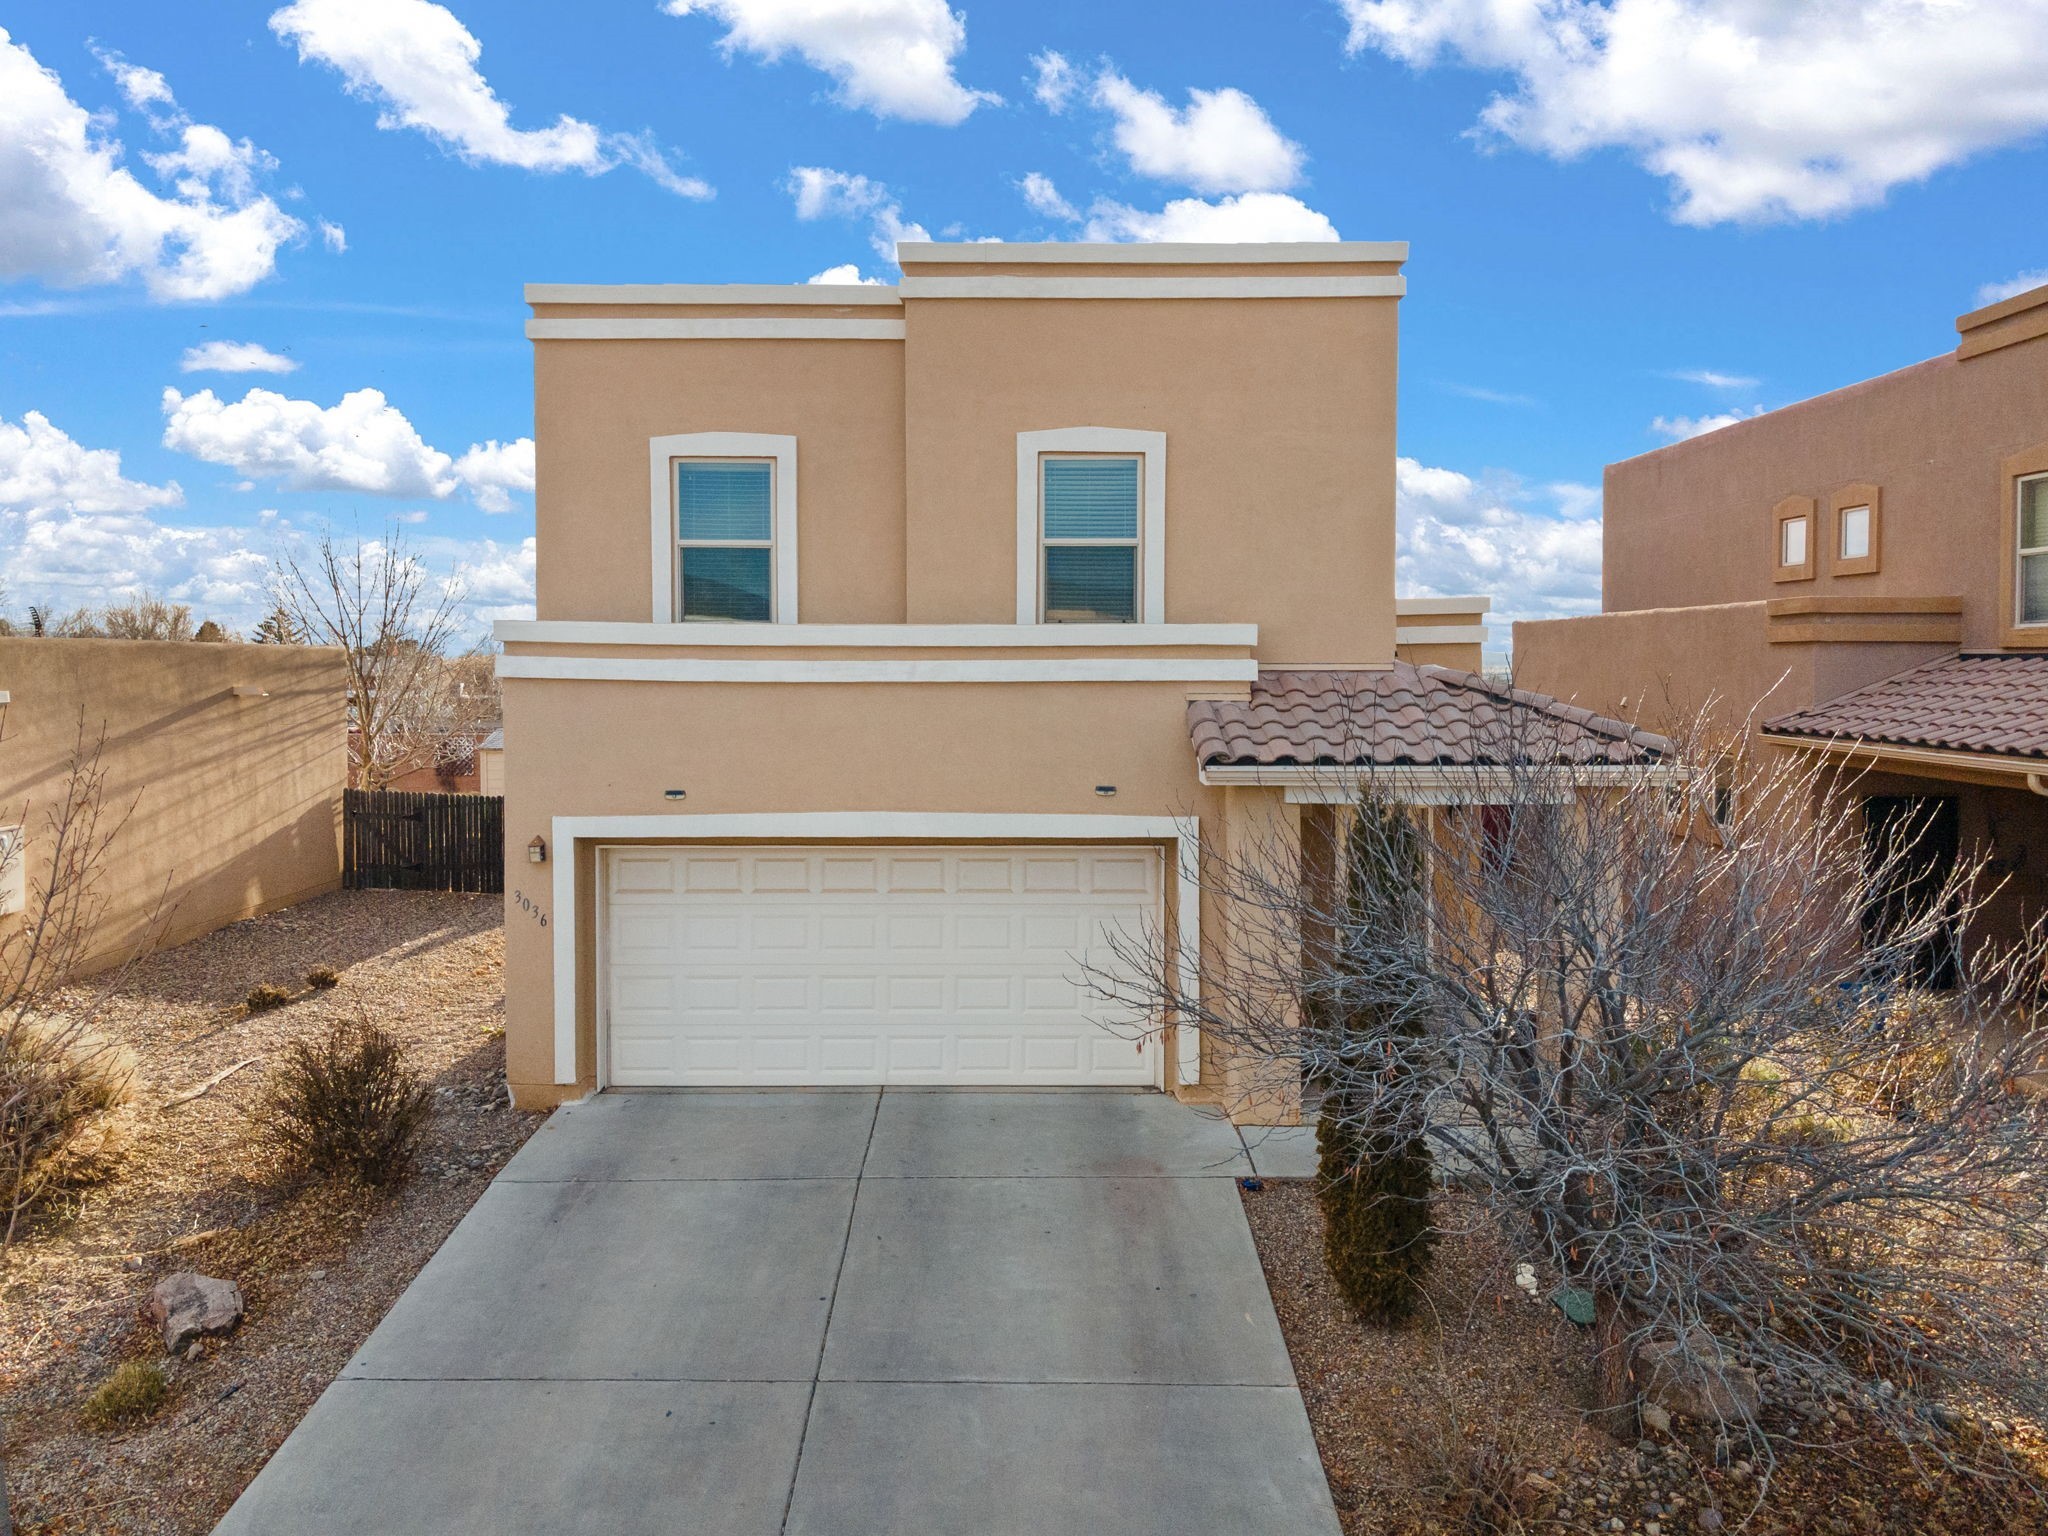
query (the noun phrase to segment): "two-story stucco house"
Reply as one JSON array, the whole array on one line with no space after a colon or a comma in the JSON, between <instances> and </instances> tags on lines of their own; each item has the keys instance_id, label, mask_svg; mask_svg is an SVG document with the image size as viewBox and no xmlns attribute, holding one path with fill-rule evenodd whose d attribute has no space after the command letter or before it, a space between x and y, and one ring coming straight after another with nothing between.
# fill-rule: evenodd
<instances>
[{"instance_id":1,"label":"two-story stucco house","mask_svg":"<svg viewBox=\"0 0 2048 1536\"><path fill-rule=\"evenodd\" d=\"M1506 697L1458 668L1478 666L1482 600L1395 601L1395 386L1402 243L1287 245L902 245L899 286L532 286L538 469L537 619L501 624L508 866L508 1065L519 1101L544 1104L606 1086L877 1083L1135 1085L1226 1098L1240 1064L1213 1059L1192 1027L1119 1033L1080 980L1118 931L1166 933L1189 975L1221 915L1196 896L1199 851L1296 833L1301 817L1327 813L1311 770L1372 762L1425 778L1460 760L1459 712ZM1383 731L1331 731L1337 708L1380 712ZM1634 750L1621 726L1580 726L1597 752Z\"/></svg>"},{"instance_id":2,"label":"two-story stucco house","mask_svg":"<svg viewBox=\"0 0 2048 1536\"><path fill-rule=\"evenodd\" d=\"M1983 920L1987 935L2013 935L2048 911L2048 286L1960 316L1953 351L1607 468L1604 504L1603 614L1515 625L1517 678L1650 725L1706 709L1757 754L1792 753L1836 766L1839 784L1862 800L1866 836L1879 848L1889 827L1920 826L1934 867L1944 870L1972 846L1991 859L1999 887Z\"/></svg>"}]
</instances>

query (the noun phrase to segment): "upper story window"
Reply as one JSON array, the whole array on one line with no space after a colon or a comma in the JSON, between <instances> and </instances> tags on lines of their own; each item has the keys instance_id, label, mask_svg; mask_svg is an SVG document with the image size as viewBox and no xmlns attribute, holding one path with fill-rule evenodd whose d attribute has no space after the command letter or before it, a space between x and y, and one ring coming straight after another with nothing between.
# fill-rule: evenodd
<instances>
[{"instance_id":1,"label":"upper story window","mask_svg":"<svg viewBox=\"0 0 2048 1536\"><path fill-rule=\"evenodd\" d=\"M1808 561L1809 522L1805 517L1788 517L1780 523L1780 540L1779 567L1803 567Z\"/></svg>"},{"instance_id":2,"label":"upper story window","mask_svg":"<svg viewBox=\"0 0 2048 1536\"><path fill-rule=\"evenodd\" d=\"M686 621L767 622L773 617L774 465L770 460L677 460L676 467L678 617Z\"/></svg>"},{"instance_id":3,"label":"upper story window","mask_svg":"<svg viewBox=\"0 0 2048 1536\"><path fill-rule=\"evenodd\" d=\"M1811 580L1815 573L1815 552L1818 505L1813 497L1789 497L1779 502L1773 510L1773 581L1780 582Z\"/></svg>"},{"instance_id":4,"label":"upper story window","mask_svg":"<svg viewBox=\"0 0 2048 1536\"><path fill-rule=\"evenodd\" d=\"M1871 550L1870 525L1871 510L1868 506L1845 507L1840 513L1838 558L1842 560L1860 560L1868 558Z\"/></svg>"},{"instance_id":5,"label":"upper story window","mask_svg":"<svg viewBox=\"0 0 2048 1536\"><path fill-rule=\"evenodd\" d=\"M783 434L704 432L650 438L651 619L655 622L798 623L796 438Z\"/></svg>"},{"instance_id":6,"label":"upper story window","mask_svg":"<svg viewBox=\"0 0 2048 1536\"><path fill-rule=\"evenodd\" d=\"M1073 426L1017 433L1016 614L1018 623L1165 623L1166 433L1146 429Z\"/></svg>"},{"instance_id":7,"label":"upper story window","mask_svg":"<svg viewBox=\"0 0 2048 1536\"><path fill-rule=\"evenodd\" d=\"M1134 456L1046 456L1040 460L1042 524L1042 619L1046 622L1136 622L1138 615L1142 459Z\"/></svg>"},{"instance_id":8,"label":"upper story window","mask_svg":"<svg viewBox=\"0 0 2048 1536\"><path fill-rule=\"evenodd\" d=\"M2018 506L2017 511L2017 622L2022 625L2048 624L2048 473L2021 478L2017 483Z\"/></svg>"}]
</instances>

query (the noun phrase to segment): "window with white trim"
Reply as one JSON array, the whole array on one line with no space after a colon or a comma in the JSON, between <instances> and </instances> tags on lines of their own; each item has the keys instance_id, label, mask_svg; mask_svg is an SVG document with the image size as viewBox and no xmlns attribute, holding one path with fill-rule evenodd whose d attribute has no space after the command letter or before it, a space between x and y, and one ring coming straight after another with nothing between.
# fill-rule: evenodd
<instances>
[{"instance_id":1,"label":"window with white trim","mask_svg":"<svg viewBox=\"0 0 2048 1536\"><path fill-rule=\"evenodd\" d=\"M1779 564L1781 568L1803 567L1807 562L1809 522L1805 516L1791 516L1783 519L1779 525L1780 537Z\"/></svg>"},{"instance_id":2,"label":"window with white trim","mask_svg":"<svg viewBox=\"0 0 2048 1536\"><path fill-rule=\"evenodd\" d=\"M1867 505L1843 507L1838 514L1838 540L1837 559L1845 561L1858 561L1867 559L1871 553L1871 508Z\"/></svg>"},{"instance_id":3,"label":"window with white trim","mask_svg":"<svg viewBox=\"0 0 2048 1536\"><path fill-rule=\"evenodd\" d=\"M2017 622L2023 625L2048 624L2048 474L2029 476L2017 481Z\"/></svg>"},{"instance_id":4,"label":"window with white trim","mask_svg":"<svg viewBox=\"0 0 2048 1536\"><path fill-rule=\"evenodd\" d=\"M1099 454L1047 454L1040 457L1041 618L1045 622L1134 622L1138 620L1143 462L1139 456Z\"/></svg>"},{"instance_id":5,"label":"window with white trim","mask_svg":"<svg viewBox=\"0 0 2048 1536\"><path fill-rule=\"evenodd\" d=\"M775 461L769 459L675 459L675 498L677 614L683 621L770 622L774 612Z\"/></svg>"}]
</instances>

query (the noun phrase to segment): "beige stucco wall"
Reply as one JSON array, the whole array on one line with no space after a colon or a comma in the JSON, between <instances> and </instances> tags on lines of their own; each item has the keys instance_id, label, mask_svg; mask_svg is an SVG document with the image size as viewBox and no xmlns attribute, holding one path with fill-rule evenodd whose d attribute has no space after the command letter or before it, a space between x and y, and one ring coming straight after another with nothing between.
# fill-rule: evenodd
<instances>
[{"instance_id":1,"label":"beige stucco wall","mask_svg":"<svg viewBox=\"0 0 2048 1536\"><path fill-rule=\"evenodd\" d=\"M1921 643L1772 643L1766 602L1757 602L1612 613L1557 620L1517 622L1513 632L1515 683L1657 731L1683 735L1702 715L1717 733L1739 734L1768 718L1822 701L1933 658L1952 647Z\"/></svg>"},{"instance_id":2,"label":"beige stucco wall","mask_svg":"<svg viewBox=\"0 0 2048 1536\"><path fill-rule=\"evenodd\" d=\"M528 865L522 851L536 834L553 842L555 816L663 815L687 838L693 815L736 812L889 811L1196 817L1206 837L1220 834L1221 792L1199 785L1185 728L1186 685L1150 683L1040 684L664 684L506 679L502 692L508 741L520 744L506 799L507 864L507 1072L520 1103L547 1104L585 1090L553 1084L553 928L570 916L552 911L553 859L578 857L580 976L594 975L591 851L552 847L550 865ZM579 1064L584 1084L594 1083L595 999L587 984L579 1001ZM671 787L687 791L681 804L663 798ZM1113 798L1096 794L1099 785L1115 785Z\"/></svg>"},{"instance_id":3,"label":"beige stucco wall","mask_svg":"<svg viewBox=\"0 0 2048 1536\"><path fill-rule=\"evenodd\" d=\"M892 340L554 340L535 342L537 613L543 619L650 621L651 569L648 443L652 437L695 432L744 432L794 435L797 439L800 616L804 622L891 623L904 621L903 344Z\"/></svg>"},{"instance_id":4,"label":"beige stucco wall","mask_svg":"<svg viewBox=\"0 0 2048 1536\"><path fill-rule=\"evenodd\" d=\"M1170 622L1250 622L1260 625L1259 659L1266 666L1383 664L1393 656L1395 398L1398 301L1392 299L982 300L912 298L906 301L906 449L908 618L914 623L1012 622L1017 612L1017 433L1087 425L1166 433L1166 619Z\"/></svg>"},{"instance_id":5,"label":"beige stucco wall","mask_svg":"<svg viewBox=\"0 0 2048 1536\"><path fill-rule=\"evenodd\" d=\"M129 814L107 861L101 888L108 902L93 963L117 963L146 936L160 899L170 902L163 942L172 943L339 886L341 801L346 769L345 679L340 653L326 648L134 641L0 638L0 687L10 695L0 726L0 817L27 825L30 880L41 878L48 857L47 812L59 801L81 721L90 737L105 733L106 805ZM236 686L260 688L266 697L234 698Z\"/></svg>"},{"instance_id":6,"label":"beige stucco wall","mask_svg":"<svg viewBox=\"0 0 2048 1536\"><path fill-rule=\"evenodd\" d=\"M1964 599L1962 642L1967 647L1997 647L2009 609L2001 561L2011 494L2001 461L2048 440L2048 337L2037 337L1960 361L1944 356L1611 466L1604 477L1603 609L1615 611L1734 603L1806 594L1872 597L1957 595ZM1874 574L1843 576L1828 571L1832 532L1826 515L1829 492L1853 482L1873 482L1882 492L1881 568ZM1772 509L1783 497L1813 496L1820 503L1816 575L1808 581L1775 583Z\"/></svg>"}]
</instances>

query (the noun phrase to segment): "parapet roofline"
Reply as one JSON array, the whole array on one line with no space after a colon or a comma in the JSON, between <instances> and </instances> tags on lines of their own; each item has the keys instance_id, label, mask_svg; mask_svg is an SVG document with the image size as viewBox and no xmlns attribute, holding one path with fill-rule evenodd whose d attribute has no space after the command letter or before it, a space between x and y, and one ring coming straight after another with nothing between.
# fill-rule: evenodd
<instances>
[{"instance_id":1,"label":"parapet roofline","mask_svg":"<svg viewBox=\"0 0 2048 1536\"><path fill-rule=\"evenodd\" d=\"M524 301L530 305L696 305L719 306L776 305L892 308L901 305L897 288L888 284L561 284L533 283L524 286Z\"/></svg>"},{"instance_id":2,"label":"parapet roofline","mask_svg":"<svg viewBox=\"0 0 2048 1536\"><path fill-rule=\"evenodd\" d=\"M896 253L900 263L1153 265L1172 264L1209 265L1262 264L1405 263L1409 249L1406 241L1189 243L991 242L899 242Z\"/></svg>"}]
</instances>

